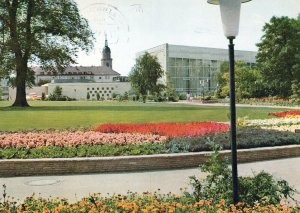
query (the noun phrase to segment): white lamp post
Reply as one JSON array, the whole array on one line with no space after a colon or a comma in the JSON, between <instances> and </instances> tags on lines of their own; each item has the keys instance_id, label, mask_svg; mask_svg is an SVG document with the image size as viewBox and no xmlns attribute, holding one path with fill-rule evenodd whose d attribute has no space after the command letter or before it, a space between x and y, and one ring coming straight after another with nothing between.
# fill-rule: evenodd
<instances>
[{"instance_id":1,"label":"white lamp post","mask_svg":"<svg viewBox=\"0 0 300 213\"><path fill-rule=\"evenodd\" d=\"M248 2L252 0L207 0L207 2L211 4L220 5L220 9L223 27L224 34L229 40L229 57L230 79L230 115L231 113L230 119L231 129L230 133L231 143L231 158L232 164L233 198L233 203L235 204L239 201L238 190L238 181L237 162L237 158L236 135L236 118L235 95L235 90L234 67L234 48L233 39L238 35L241 4L242 3Z\"/></svg>"}]
</instances>

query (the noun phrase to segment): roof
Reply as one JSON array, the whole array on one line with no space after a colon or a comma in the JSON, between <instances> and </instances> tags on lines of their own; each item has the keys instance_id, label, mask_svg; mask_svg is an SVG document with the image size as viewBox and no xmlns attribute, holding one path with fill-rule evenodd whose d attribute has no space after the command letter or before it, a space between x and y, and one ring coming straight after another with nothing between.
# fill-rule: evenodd
<instances>
[{"instance_id":1,"label":"roof","mask_svg":"<svg viewBox=\"0 0 300 213\"><path fill-rule=\"evenodd\" d=\"M71 67L71 66L66 68L62 75L107 75L120 76L120 74L112 69L108 67L102 66L79 66ZM33 69L37 76L38 75L50 75L52 74L48 74L48 72L44 70L40 67L33 67Z\"/></svg>"}]
</instances>

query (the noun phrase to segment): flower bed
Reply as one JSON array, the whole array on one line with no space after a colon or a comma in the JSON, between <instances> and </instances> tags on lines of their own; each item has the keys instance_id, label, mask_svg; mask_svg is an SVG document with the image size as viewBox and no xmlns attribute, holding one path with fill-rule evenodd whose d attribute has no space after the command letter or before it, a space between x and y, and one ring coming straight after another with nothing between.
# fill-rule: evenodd
<instances>
[{"instance_id":1,"label":"flower bed","mask_svg":"<svg viewBox=\"0 0 300 213\"><path fill-rule=\"evenodd\" d=\"M242 203L227 205L224 200L214 203L213 200L202 200L196 201L189 197L176 195L171 193L167 194L151 193L146 192L142 194L139 194L130 192L126 195L114 195L107 197L103 197L99 195L92 195L76 202L76 203L71 204L65 199L60 198L52 199L46 199L39 197L27 197L22 203L18 204L11 200L3 202L0 201L0 212L54 212L61 213L68 212L73 213L88 212L92 213L101 212L135 212L139 213L146 212L194 212L213 213L217 212L221 213L246 212L258 213L265 212L274 212L278 213L299 212L299 206L292 207L288 207L284 205L277 204L279 205L264 204L263 201L257 202L250 206Z\"/></svg>"},{"instance_id":2,"label":"flower bed","mask_svg":"<svg viewBox=\"0 0 300 213\"><path fill-rule=\"evenodd\" d=\"M287 117L296 118L300 118L300 110L290 110L290 111L276 112L270 113L268 114L274 116L279 117Z\"/></svg>"},{"instance_id":3,"label":"flower bed","mask_svg":"<svg viewBox=\"0 0 300 213\"><path fill-rule=\"evenodd\" d=\"M300 119L298 118L274 118L270 119L265 119L249 120L245 120L245 125L248 126L274 126L291 125L295 125L300 124Z\"/></svg>"},{"instance_id":4,"label":"flower bed","mask_svg":"<svg viewBox=\"0 0 300 213\"><path fill-rule=\"evenodd\" d=\"M129 133L102 133L91 131L76 131L72 132L68 131L46 131L42 132L6 133L0 133L0 148L11 147L27 147L31 148L45 146L57 146L64 147L68 146L89 145L114 144L124 144L153 143L162 143L166 141L167 137L158 135L151 134Z\"/></svg>"},{"instance_id":5,"label":"flower bed","mask_svg":"<svg viewBox=\"0 0 300 213\"><path fill-rule=\"evenodd\" d=\"M185 136L199 136L214 133L221 132L225 132L229 130L229 126L228 124L212 122L191 122L189 123L152 123L132 124L128 123L118 124L102 124L96 127L95 131L106 133L131 133L152 134L156 134L164 136L172 137Z\"/></svg>"}]
</instances>

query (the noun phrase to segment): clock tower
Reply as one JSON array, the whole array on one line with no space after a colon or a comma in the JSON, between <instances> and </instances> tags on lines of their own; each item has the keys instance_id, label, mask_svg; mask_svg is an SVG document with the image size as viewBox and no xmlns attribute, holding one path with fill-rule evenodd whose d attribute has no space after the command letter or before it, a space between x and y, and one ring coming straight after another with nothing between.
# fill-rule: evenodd
<instances>
[{"instance_id":1,"label":"clock tower","mask_svg":"<svg viewBox=\"0 0 300 213\"><path fill-rule=\"evenodd\" d=\"M108 43L106 35L105 38L105 45L102 51L102 53L101 66L111 68L112 70L112 64L111 51L109 47L108 48Z\"/></svg>"}]
</instances>

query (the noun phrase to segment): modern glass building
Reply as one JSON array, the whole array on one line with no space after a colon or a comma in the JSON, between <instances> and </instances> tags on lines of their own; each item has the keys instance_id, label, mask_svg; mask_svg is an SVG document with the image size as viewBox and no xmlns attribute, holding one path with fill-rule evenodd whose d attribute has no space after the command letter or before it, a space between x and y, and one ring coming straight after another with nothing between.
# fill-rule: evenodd
<instances>
[{"instance_id":1,"label":"modern glass building","mask_svg":"<svg viewBox=\"0 0 300 213\"><path fill-rule=\"evenodd\" d=\"M200 47L185 46L166 44L161 45L138 53L137 56L143 55L143 53L148 52L153 55L156 55L162 67L165 71L165 77L161 80L165 83L167 82L179 93L189 94L192 96L199 96L209 91L214 91L218 88L217 81L217 74L219 73L221 64L225 61L228 61L228 50L224 49ZM245 61L251 67L255 62L256 52L250 51L245 51L235 50L235 59Z\"/></svg>"}]
</instances>

